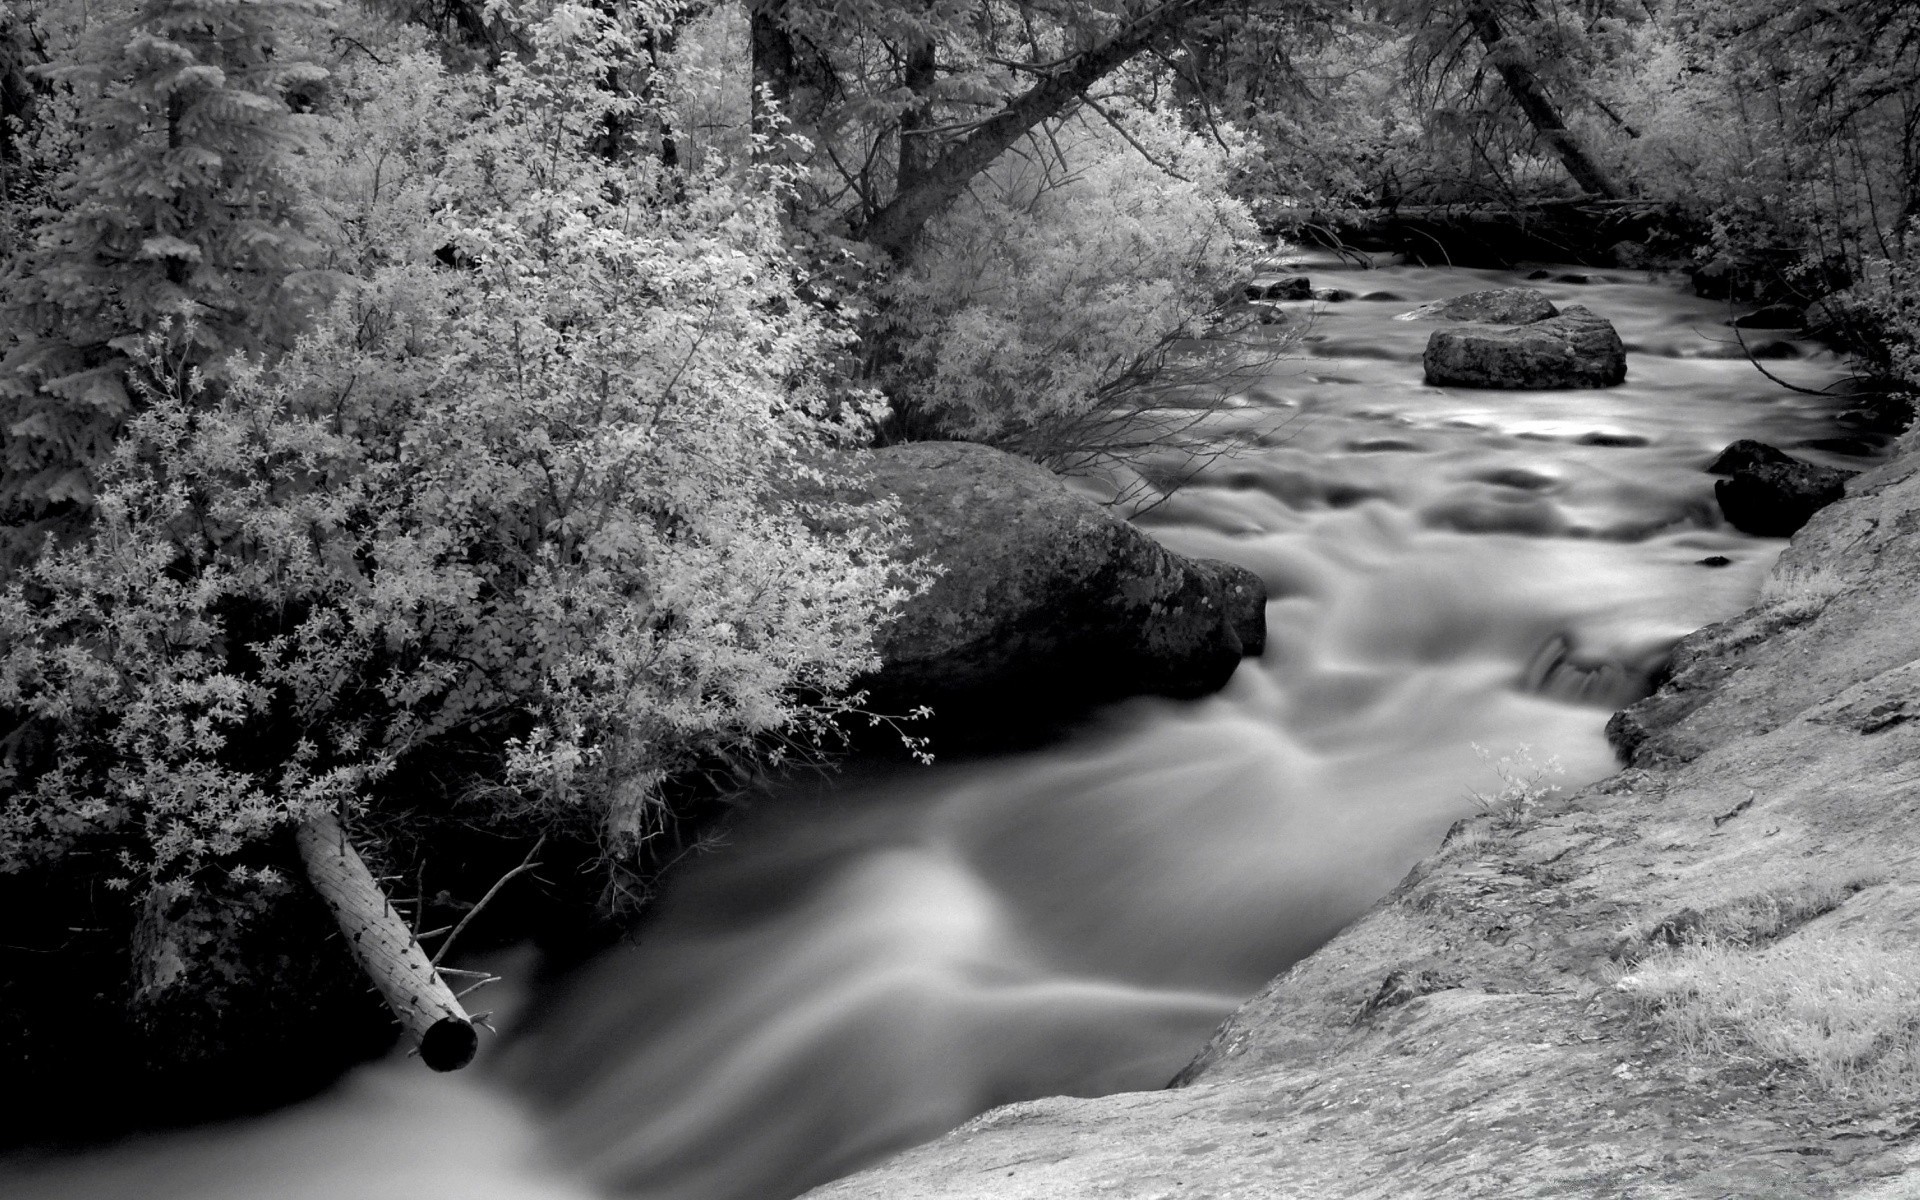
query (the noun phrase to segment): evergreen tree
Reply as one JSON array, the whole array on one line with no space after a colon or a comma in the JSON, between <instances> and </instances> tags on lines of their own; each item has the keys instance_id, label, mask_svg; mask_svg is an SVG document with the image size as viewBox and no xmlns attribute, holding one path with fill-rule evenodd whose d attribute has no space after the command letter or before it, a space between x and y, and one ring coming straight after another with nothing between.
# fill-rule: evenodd
<instances>
[{"instance_id":1,"label":"evergreen tree","mask_svg":"<svg viewBox=\"0 0 1920 1200\"><path fill-rule=\"evenodd\" d=\"M303 230L301 201L288 166L305 139L286 94L325 78L322 68L277 53L290 24L326 13L327 0L143 0L130 11L99 22L45 74L74 92L78 148L74 170L54 190L57 215L11 267L0 323L6 350L0 362L0 515L16 534L86 510L92 494L91 467L102 461L136 402L127 385L129 357L148 335L162 330L171 369L217 372L227 353L284 344L313 298L315 243ZM0 549L0 565L25 547L17 541Z\"/></svg>"}]
</instances>

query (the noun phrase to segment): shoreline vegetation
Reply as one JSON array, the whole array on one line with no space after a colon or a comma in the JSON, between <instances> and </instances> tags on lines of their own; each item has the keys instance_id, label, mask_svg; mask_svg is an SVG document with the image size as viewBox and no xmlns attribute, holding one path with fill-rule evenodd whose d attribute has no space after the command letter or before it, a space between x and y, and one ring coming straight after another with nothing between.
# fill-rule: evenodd
<instances>
[{"instance_id":1,"label":"shoreline vegetation","mask_svg":"<svg viewBox=\"0 0 1920 1200\"><path fill-rule=\"evenodd\" d=\"M1808 330L1854 355L1862 405L1899 427L1920 377L1918 18L1893 0L1849 0L1820 25L1789 4L1552 5L1436 0L1370 6L1092 0L998 6L784 0L596 5L386 0L21 0L0 11L0 258L0 905L15 914L0 977L0 1063L42 1102L8 1139L67 1141L256 1108L308 1093L392 1039L389 1012L367 998L369 972L405 1025L466 1030L436 1066L465 1061L472 1032L443 953L534 939L557 969L619 934L663 871L758 777L881 741L943 754L916 719L940 688L889 686L888 637L963 573L931 552L901 487L862 491L874 449L972 442L1055 469L1098 472L1137 451L1156 390L1215 383L1253 348L1284 350L1241 294L1261 229L1466 263L1536 257L1690 271L1695 289ZM1260 644L1258 580L1146 550L1062 502L1109 557L1068 571L1084 608L1147 577L1184 621L1147 629L1136 679L1103 679L1103 692L1202 693ZM1103 649L1057 637L1047 652L1092 662ZM1671 975L1646 974L1642 997L1681 995Z\"/></svg>"}]
</instances>

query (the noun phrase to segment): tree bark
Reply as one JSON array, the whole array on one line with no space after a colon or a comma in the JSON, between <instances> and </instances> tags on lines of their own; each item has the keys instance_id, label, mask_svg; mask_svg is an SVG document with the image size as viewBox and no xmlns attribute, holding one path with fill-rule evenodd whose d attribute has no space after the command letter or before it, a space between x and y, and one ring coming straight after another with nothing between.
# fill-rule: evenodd
<instances>
[{"instance_id":1,"label":"tree bark","mask_svg":"<svg viewBox=\"0 0 1920 1200\"><path fill-rule=\"evenodd\" d=\"M1507 89L1519 105L1538 135L1558 156L1576 183L1586 192L1604 199L1621 199L1622 192L1584 150L1568 129L1531 69L1525 64L1497 52L1504 35L1496 16L1489 8L1476 4L1467 10L1467 20L1486 50Z\"/></svg>"},{"instance_id":2,"label":"tree bark","mask_svg":"<svg viewBox=\"0 0 1920 1200\"><path fill-rule=\"evenodd\" d=\"M911 187L903 187L858 230L857 236L896 257L902 256L923 226L963 192L972 178L1029 131L1073 103L1084 90L1148 46L1157 36L1222 0L1170 0L1134 19L1104 42L1041 75L1035 83L967 135L949 145Z\"/></svg>"},{"instance_id":3,"label":"tree bark","mask_svg":"<svg viewBox=\"0 0 1920 1200\"><path fill-rule=\"evenodd\" d=\"M921 132L932 125L932 90L937 78L936 48L932 40L923 40L909 47L905 59L902 80L904 85L915 97L915 102L901 114L898 126L899 149L896 192L914 187L927 175L933 163L935 145L932 136Z\"/></svg>"},{"instance_id":4,"label":"tree bark","mask_svg":"<svg viewBox=\"0 0 1920 1200\"><path fill-rule=\"evenodd\" d=\"M437 1071L457 1070L473 1060L479 1038L473 1023L408 927L391 905L334 816L323 815L296 828L297 845L312 885L328 904L356 960L380 992L429 1067Z\"/></svg>"},{"instance_id":5,"label":"tree bark","mask_svg":"<svg viewBox=\"0 0 1920 1200\"><path fill-rule=\"evenodd\" d=\"M774 132L769 116L773 109L784 109L791 101L794 64L792 40L786 25L785 10L786 0L756 0L750 7L749 19L752 98L751 102L752 132L758 137L768 137Z\"/></svg>"}]
</instances>

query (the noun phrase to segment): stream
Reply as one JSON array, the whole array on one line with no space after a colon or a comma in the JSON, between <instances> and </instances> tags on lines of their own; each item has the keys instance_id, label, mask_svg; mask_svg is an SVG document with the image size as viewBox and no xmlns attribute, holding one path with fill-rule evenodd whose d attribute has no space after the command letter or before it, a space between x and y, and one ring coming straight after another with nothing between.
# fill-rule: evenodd
<instances>
[{"instance_id":1,"label":"stream","mask_svg":"<svg viewBox=\"0 0 1920 1200\"><path fill-rule=\"evenodd\" d=\"M1318 285L1391 297L1286 306L1309 321L1303 340L1208 419L1209 436L1230 449L1139 522L1175 550L1243 563L1268 583L1269 647L1215 696L1192 702L1138 699L1098 712L1064 740L1032 752L926 767L855 770L754 802L716 851L684 862L637 936L535 995L491 997L504 1031L471 1070L442 1078L401 1057L359 1069L314 1101L227 1125L145 1136L71 1157L0 1159L0 1193L14 1200L605 1200L781 1200L1011 1100L1163 1087L1245 996L1361 913L1500 782L1497 759L1524 775L1555 759L1572 787L1615 769L1601 730L1612 710L1638 697L1678 636L1747 607L1784 542L1743 536L1720 523L1704 464L1731 440L1751 436L1832 466L1865 467L1881 444L1834 421L1844 402L1775 387L1739 356L1724 307L1637 272L1603 271L1533 283L1559 304L1583 303L1614 322L1630 351L1627 383L1601 392L1496 392L1424 387L1418 360L1434 324L1392 319L1420 302L1523 281L1523 274L1392 266L1366 271L1316 257L1301 261ZM1841 372L1833 355L1793 342L1798 357L1765 364L1788 382L1818 388ZM494 966L524 980L533 966L524 955Z\"/></svg>"}]
</instances>

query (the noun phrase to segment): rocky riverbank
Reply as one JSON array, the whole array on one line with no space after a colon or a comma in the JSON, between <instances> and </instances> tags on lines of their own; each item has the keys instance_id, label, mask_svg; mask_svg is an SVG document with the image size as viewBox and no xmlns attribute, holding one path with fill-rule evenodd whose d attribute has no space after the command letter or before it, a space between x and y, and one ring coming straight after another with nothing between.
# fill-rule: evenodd
<instances>
[{"instance_id":1,"label":"rocky riverbank","mask_svg":"<svg viewBox=\"0 0 1920 1200\"><path fill-rule=\"evenodd\" d=\"M1920 1194L1920 1002L1911 986L1920 921L1920 770L1920 456L1907 456L1848 482L1846 499L1814 516L1779 562L1758 604L1741 616L1690 635L1676 650L1670 681L1609 727L1633 765L1591 788L1532 807L1517 803L1464 822L1364 918L1246 1002L1168 1090L1011 1104L870 1171L810 1192L816 1200L1215 1197L1842 1197L1877 1200Z\"/></svg>"}]
</instances>

